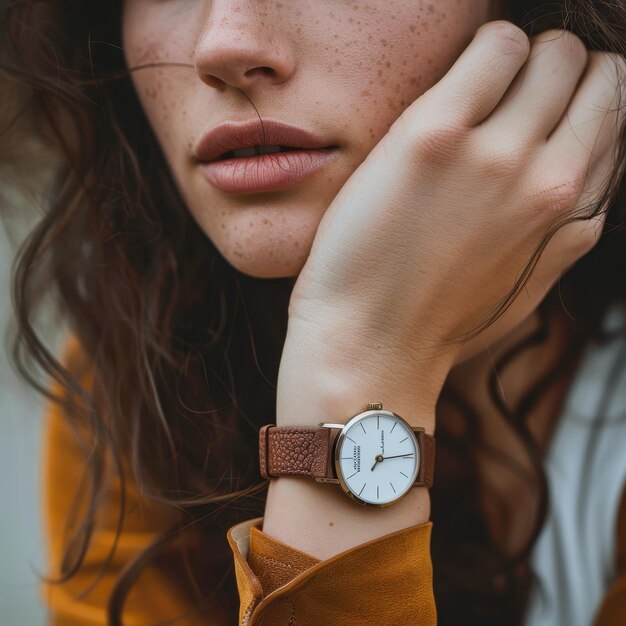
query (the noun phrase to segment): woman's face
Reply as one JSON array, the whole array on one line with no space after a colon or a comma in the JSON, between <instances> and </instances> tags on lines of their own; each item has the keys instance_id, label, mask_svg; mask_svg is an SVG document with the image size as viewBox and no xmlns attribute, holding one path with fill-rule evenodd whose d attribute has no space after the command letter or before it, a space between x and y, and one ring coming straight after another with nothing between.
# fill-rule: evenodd
<instances>
[{"instance_id":1,"label":"woman's face","mask_svg":"<svg viewBox=\"0 0 626 626\"><path fill-rule=\"evenodd\" d=\"M320 220L337 192L403 110L445 74L481 24L496 16L489 15L489 0L125 0L123 15L123 44L128 66L158 62L183 64L141 69L132 74L136 90L165 155L178 188L193 217L224 257L241 272L258 277L296 277L306 260ZM215 155L197 154L203 135L223 124L259 123L259 115L266 124L270 119L311 132L314 144L290 134L270 138L266 144L295 145L307 150L205 163ZM235 143L250 143L250 136L235 131ZM203 146L215 147L211 137Z\"/></svg>"}]
</instances>

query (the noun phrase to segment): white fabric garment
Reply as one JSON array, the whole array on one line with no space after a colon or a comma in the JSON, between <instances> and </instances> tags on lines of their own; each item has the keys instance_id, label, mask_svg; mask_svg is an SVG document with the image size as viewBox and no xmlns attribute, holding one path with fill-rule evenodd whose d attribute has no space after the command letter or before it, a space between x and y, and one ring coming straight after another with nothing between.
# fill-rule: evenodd
<instances>
[{"instance_id":1,"label":"white fabric garment","mask_svg":"<svg viewBox=\"0 0 626 626\"><path fill-rule=\"evenodd\" d=\"M557 426L546 458L546 469L550 490L549 510L545 525L531 555L531 565L538 579L538 585L532 589L524 626L591 626L600 603L615 575L616 535L617 513L626 478L626 340L618 337L605 345L591 344L587 346L564 403L563 414ZM615 305L606 312L604 329L622 328L626 321L626 310L619 305ZM607 401L607 406L601 406L608 377L618 373L614 388ZM617 359L621 363L616 372L612 371ZM599 411L603 419L598 425L597 416Z\"/></svg>"}]
</instances>

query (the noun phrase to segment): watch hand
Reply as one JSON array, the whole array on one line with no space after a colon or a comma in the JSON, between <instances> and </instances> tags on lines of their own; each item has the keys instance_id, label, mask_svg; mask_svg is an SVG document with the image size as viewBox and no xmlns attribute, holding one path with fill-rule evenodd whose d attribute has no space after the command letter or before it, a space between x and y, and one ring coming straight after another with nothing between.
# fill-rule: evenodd
<instances>
[{"instance_id":1,"label":"watch hand","mask_svg":"<svg viewBox=\"0 0 626 626\"><path fill-rule=\"evenodd\" d=\"M391 456L387 456L381 458L385 459L395 458L411 456L414 454L412 453L408 453L410 454L406 454Z\"/></svg>"},{"instance_id":2,"label":"watch hand","mask_svg":"<svg viewBox=\"0 0 626 626\"><path fill-rule=\"evenodd\" d=\"M375 461L371 468L371 470L372 472L378 462L383 460L385 458L380 454L375 457Z\"/></svg>"}]
</instances>

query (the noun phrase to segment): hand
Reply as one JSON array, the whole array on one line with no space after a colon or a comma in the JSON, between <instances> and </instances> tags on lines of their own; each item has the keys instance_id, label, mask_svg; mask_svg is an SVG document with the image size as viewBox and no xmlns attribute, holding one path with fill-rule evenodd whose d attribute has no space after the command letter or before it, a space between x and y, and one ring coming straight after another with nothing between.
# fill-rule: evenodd
<instances>
[{"instance_id":1,"label":"hand","mask_svg":"<svg viewBox=\"0 0 626 626\"><path fill-rule=\"evenodd\" d=\"M279 407L291 408L289 400L280 395L296 393L303 379L322 369L327 393L340 394L349 386L390 390L411 387L424 406L432 407L449 370L459 357L460 345L445 342L474 329L511 290L530 257L552 224L598 199L620 148L615 124L623 122L623 110L617 114L617 65L624 67L624 60L616 55L588 51L580 39L566 31L549 30L529 40L514 24L500 20L483 25L446 75L405 110L335 197L322 219L309 256L293 288L289 309L289 326L279 373ZM544 250L521 297L517 297L499 321L473 340L476 353L512 330L533 312L563 271L595 245L604 224L599 217L562 226Z\"/></svg>"},{"instance_id":2,"label":"hand","mask_svg":"<svg viewBox=\"0 0 626 626\"><path fill-rule=\"evenodd\" d=\"M371 471L373 471L375 466L379 462L381 462L386 459L397 458L409 456L411 456L411 454L404 454L400 455L388 456L378 455L375 457L375 461L371 468Z\"/></svg>"}]
</instances>

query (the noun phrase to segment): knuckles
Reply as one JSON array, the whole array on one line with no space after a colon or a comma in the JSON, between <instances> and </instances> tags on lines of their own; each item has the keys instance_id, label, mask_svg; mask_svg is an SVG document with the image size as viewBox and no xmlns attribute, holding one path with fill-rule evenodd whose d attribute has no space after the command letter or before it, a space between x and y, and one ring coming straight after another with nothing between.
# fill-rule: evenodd
<instances>
[{"instance_id":1,"label":"knuckles","mask_svg":"<svg viewBox=\"0 0 626 626\"><path fill-rule=\"evenodd\" d=\"M424 94L423 106L418 119L408 110L400 116L394 128L392 145L401 145L406 156L432 169L449 168L459 163L468 164L476 178L491 182L499 180L504 186L523 185L525 189L525 201L520 205L521 218L542 227L573 212L579 203L588 177L589 162L587 158L568 158L566 162L541 168L529 168L529 162L533 160L532 147L523 137L508 133L506 138L491 134L487 124L479 131L454 120L447 110ZM479 29L491 36L509 53L513 50L528 53L531 46L547 46L544 53L557 54L573 63L594 61L601 56L612 63L625 82L626 60L621 55L588 50L583 41L572 32L560 29L550 29L529 38L521 28L505 20L496 20L482 25ZM585 238L580 238L578 250L589 250L597 241L597 229L588 228Z\"/></svg>"},{"instance_id":2,"label":"knuckles","mask_svg":"<svg viewBox=\"0 0 626 626\"><path fill-rule=\"evenodd\" d=\"M555 219L570 214L576 207L581 197L588 174L588 164L574 164L570 161L567 165L560 168L554 168L533 181L535 189L530 192L529 204L530 216L540 223L548 223Z\"/></svg>"},{"instance_id":3,"label":"knuckles","mask_svg":"<svg viewBox=\"0 0 626 626\"><path fill-rule=\"evenodd\" d=\"M480 164L482 175L491 180L502 177L508 178L512 176L519 178L527 168L529 161L532 157L530 150L532 146L523 134L508 131L504 136L501 129L492 127L488 124L474 130L475 139L473 149L472 159L474 163Z\"/></svg>"},{"instance_id":4,"label":"knuckles","mask_svg":"<svg viewBox=\"0 0 626 626\"><path fill-rule=\"evenodd\" d=\"M456 155L461 156L465 145L469 138L470 130L449 120L441 111L437 112L425 110L418 120L403 114L394 128L394 134L400 145L404 146L406 156L416 158L421 161L435 165L443 165Z\"/></svg>"},{"instance_id":5,"label":"knuckles","mask_svg":"<svg viewBox=\"0 0 626 626\"><path fill-rule=\"evenodd\" d=\"M442 123L438 125L430 124L418 125L414 130L412 140L418 156L431 162L449 161L454 155L461 154L468 137L468 132L464 129L451 124L444 124Z\"/></svg>"},{"instance_id":6,"label":"knuckles","mask_svg":"<svg viewBox=\"0 0 626 626\"><path fill-rule=\"evenodd\" d=\"M525 201L520 204L521 217L543 227L555 219L570 214L578 205L587 180L589 164L587 159L571 158L559 165L552 164L548 167L529 167L534 158L532 148L521 139L515 140L510 134L506 140L457 125L431 122L413 124L403 132L403 126L398 129L409 158L432 170L443 171L462 165L464 170L471 169L473 179L511 189L516 188L521 182L525 189Z\"/></svg>"}]
</instances>

